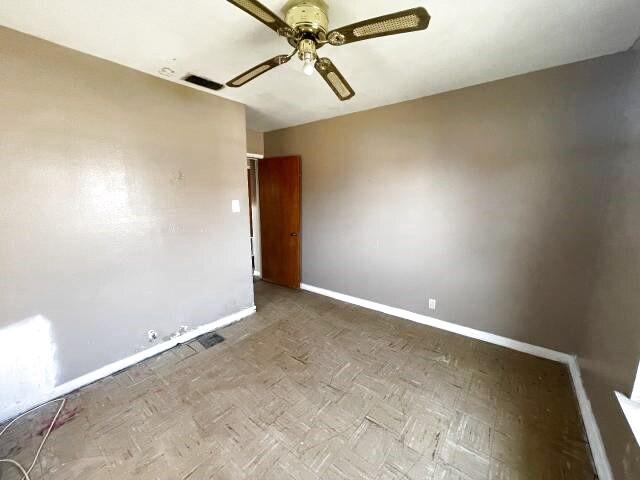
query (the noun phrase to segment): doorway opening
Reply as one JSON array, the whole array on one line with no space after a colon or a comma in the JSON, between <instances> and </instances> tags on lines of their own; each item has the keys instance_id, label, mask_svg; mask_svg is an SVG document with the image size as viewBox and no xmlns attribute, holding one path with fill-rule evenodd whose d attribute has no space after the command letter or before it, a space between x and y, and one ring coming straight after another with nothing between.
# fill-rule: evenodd
<instances>
[{"instance_id":1,"label":"doorway opening","mask_svg":"<svg viewBox=\"0 0 640 480\"><path fill-rule=\"evenodd\" d=\"M250 239L251 257L251 265L254 278L261 278L261 261L260 238L260 219L259 200L258 177L258 164L259 158L256 156L248 156L247 161L247 175L248 185L249 207L248 211L249 215Z\"/></svg>"}]
</instances>

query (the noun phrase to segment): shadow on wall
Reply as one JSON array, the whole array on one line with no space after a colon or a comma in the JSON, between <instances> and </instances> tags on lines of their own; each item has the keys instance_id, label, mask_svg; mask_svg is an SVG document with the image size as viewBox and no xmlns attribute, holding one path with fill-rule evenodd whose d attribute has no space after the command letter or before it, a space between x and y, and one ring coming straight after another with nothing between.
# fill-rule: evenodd
<instances>
[{"instance_id":1,"label":"shadow on wall","mask_svg":"<svg viewBox=\"0 0 640 480\"><path fill-rule=\"evenodd\" d=\"M557 72L568 72L561 89L549 89L548 96L555 105L558 114L537 117L534 105L531 113L532 141L541 144L534 150L542 157L535 162L494 162L471 149L473 162L491 166L483 173L476 171L471 187L478 182L488 183L491 188L484 187L491 211L503 213L493 222L477 222L477 212L482 209L472 203L466 208L468 218L457 218L459 228L467 230L461 237L470 241L464 248L477 250L466 257L474 261L484 256L486 268L472 269L466 263L463 270L482 272L477 286L492 278L491 267L496 265L487 254L491 247L485 238L494 239L492 229L501 223L511 223L527 234L515 249L508 245L494 255L507 254L498 261L509 260L509 266L499 265L510 280L509 295L517 298L518 311L512 311L517 337L538 345L566 339L566 345L551 346L580 356L585 385L601 431L615 478L640 478L640 449L614 395L615 389L630 394L640 353L640 200L640 54L625 53L535 74L541 77L538 87L544 94L545 79L552 81ZM510 197L524 203L520 206L493 200L510 188L520 191ZM533 326L551 318L544 333ZM461 272L453 281L468 283ZM513 150L516 159L520 152Z\"/></svg>"},{"instance_id":2,"label":"shadow on wall","mask_svg":"<svg viewBox=\"0 0 640 480\"><path fill-rule=\"evenodd\" d=\"M56 359L56 346L53 338L51 322L42 315L36 315L0 329L0 376L3 385L11 385L11 388L0 388L0 419L8 418L50 395L55 388L58 371Z\"/></svg>"},{"instance_id":3,"label":"shadow on wall","mask_svg":"<svg viewBox=\"0 0 640 480\"><path fill-rule=\"evenodd\" d=\"M605 142L601 138L604 131L612 145L601 156L601 162L607 166L607 187L603 192L600 226L599 249L594 259L595 269L593 287L588 297L589 311L579 332L579 356L584 380L607 450L615 478L620 479L640 478L640 449L614 395L615 390L630 396L640 355L640 222L640 95L640 52L636 51L609 57L607 67L608 87L594 93L594 99L590 105L584 105L576 122L588 129L593 138Z\"/></svg>"},{"instance_id":4,"label":"shadow on wall","mask_svg":"<svg viewBox=\"0 0 640 480\"><path fill-rule=\"evenodd\" d=\"M547 118L549 138L536 139L551 146L550 158L563 160L555 165L550 165L545 188L550 191L530 226L534 245L530 252L530 270L525 274L528 279L522 304L523 312L555 318L558 323L550 326L557 337L572 340L563 350L569 353L579 354L589 324L597 319L591 318L592 304L598 280L600 258L610 230L604 221L609 200L617 191L616 181L618 162L628 156L632 127L624 108L629 94L628 58L613 56L565 67L574 70L564 92L549 92L553 101L571 114L562 121L556 121L558 117ZM533 318L523 318L522 325L527 325ZM582 85L579 89L571 90L572 85Z\"/></svg>"},{"instance_id":5,"label":"shadow on wall","mask_svg":"<svg viewBox=\"0 0 640 480\"><path fill-rule=\"evenodd\" d=\"M579 353L596 286L597 261L609 231L603 223L607 201L616 191L616 161L628 156L632 127L624 108L629 97L629 59L623 56L612 56L534 74L535 81L526 87L536 93L525 104L521 104L517 79L509 84L507 98L513 99L508 108L500 104L503 115L510 115L512 109L521 109L527 119L526 128L516 135L531 135L529 139L521 138L511 144L506 141L499 155L510 151L513 164L494 162L487 174L496 181L485 189L490 199L498 192L514 189L510 199L523 205L511 204L504 195L501 202L495 202L493 211L498 223L509 222L522 234L513 253L515 258L506 265L510 281L504 286L517 300L511 313L519 330L516 336L532 343L544 345L570 353ZM519 147L529 147L528 158L518 162ZM478 232L469 231L465 237L481 243ZM545 99L548 104L537 107L535 99ZM488 164L474 152L473 164L477 161ZM533 326L546 322L546 332ZM501 218L499 212L508 215Z\"/></svg>"},{"instance_id":6,"label":"shadow on wall","mask_svg":"<svg viewBox=\"0 0 640 480\"><path fill-rule=\"evenodd\" d=\"M593 148L554 152L549 160L515 162L509 165L495 165L469 181L468 187L473 190L482 181L482 193L467 199L467 205L460 205L452 235L448 242L446 261L458 273L446 279L431 281L444 283L446 292L455 292L446 302L453 303L457 297L473 301L468 307L453 307L449 319L464 318L468 326L475 327L471 322L475 318L483 322L480 329L495 333L494 319L499 319L499 326L508 337L570 353L578 352L578 340L575 327L586 316L593 279L593 257L599 246L598 228L601 211L598 204L603 182L603 163L593 156ZM484 161L474 156L469 163Z\"/></svg>"}]
</instances>

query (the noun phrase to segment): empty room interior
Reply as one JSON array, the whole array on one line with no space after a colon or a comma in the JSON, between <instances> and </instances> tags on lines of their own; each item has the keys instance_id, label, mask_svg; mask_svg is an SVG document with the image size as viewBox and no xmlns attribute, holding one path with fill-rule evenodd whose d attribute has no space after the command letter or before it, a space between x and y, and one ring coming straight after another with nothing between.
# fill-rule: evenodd
<instances>
[{"instance_id":1,"label":"empty room interior","mask_svg":"<svg viewBox=\"0 0 640 480\"><path fill-rule=\"evenodd\" d=\"M3 0L0 13L0 480L640 480L640 1L494 0L479 2L432 0L138 0Z\"/></svg>"}]
</instances>

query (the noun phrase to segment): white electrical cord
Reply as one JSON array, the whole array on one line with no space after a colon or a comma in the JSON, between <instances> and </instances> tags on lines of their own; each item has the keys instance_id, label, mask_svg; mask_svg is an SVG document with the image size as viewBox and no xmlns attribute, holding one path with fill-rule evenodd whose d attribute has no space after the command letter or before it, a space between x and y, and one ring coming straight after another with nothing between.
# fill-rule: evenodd
<instances>
[{"instance_id":1,"label":"white electrical cord","mask_svg":"<svg viewBox=\"0 0 640 480\"><path fill-rule=\"evenodd\" d=\"M0 463L6 463L12 465L20 470L23 476L21 480L30 480L29 475L36 463L43 448L45 443L49 436L66 402L65 398L58 399L47 402L29 410L23 413L12 420L0 431L0 438L6 432L8 428L21 418L45 406L53 403L60 402L60 405L37 450L34 458L29 468L25 470L21 464L14 460L10 459L0 459Z\"/></svg>"},{"instance_id":2,"label":"white electrical cord","mask_svg":"<svg viewBox=\"0 0 640 480\"><path fill-rule=\"evenodd\" d=\"M14 466L18 469L20 470L23 475L23 479L30 480L30 478L28 474L21 465L17 462L11 459L0 459L0 463L7 463Z\"/></svg>"}]
</instances>

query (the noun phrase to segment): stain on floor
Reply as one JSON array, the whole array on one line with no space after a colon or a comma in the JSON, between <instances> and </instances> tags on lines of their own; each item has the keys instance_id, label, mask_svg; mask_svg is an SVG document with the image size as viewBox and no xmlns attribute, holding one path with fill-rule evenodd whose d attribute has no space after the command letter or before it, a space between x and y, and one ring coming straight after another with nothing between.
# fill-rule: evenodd
<instances>
[{"instance_id":1,"label":"stain on floor","mask_svg":"<svg viewBox=\"0 0 640 480\"><path fill-rule=\"evenodd\" d=\"M220 331L226 341L207 351L196 341L169 351L72 394L32 474L33 479L149 480L338 479L400 480L593 480L595 475L567 369L563 365L304 292L294 291L260 282L255 284L258 313ZM55 412L55 405L21 421L2 438L0 457L10 452L17 460L29 465L41 438L36 434ZM2 480L19 478L17 472L2 466Z\"/></svg>"},{"instance_id":2,"label":"stain on floor","mask_svg":"<svg viewBox=\"0 0 640 480\"><path fill-rule=\"evenodd\" d=\"M51 418L47 418L41 423L41 427L37 434L39 436L44 436L51 426L51 432L56 430L74 419L79 412L81 411L81 407L77 406L71 408L63 408L55 422L53 422L55 415L52 415Z\"/></svg>"}]
</instances>

